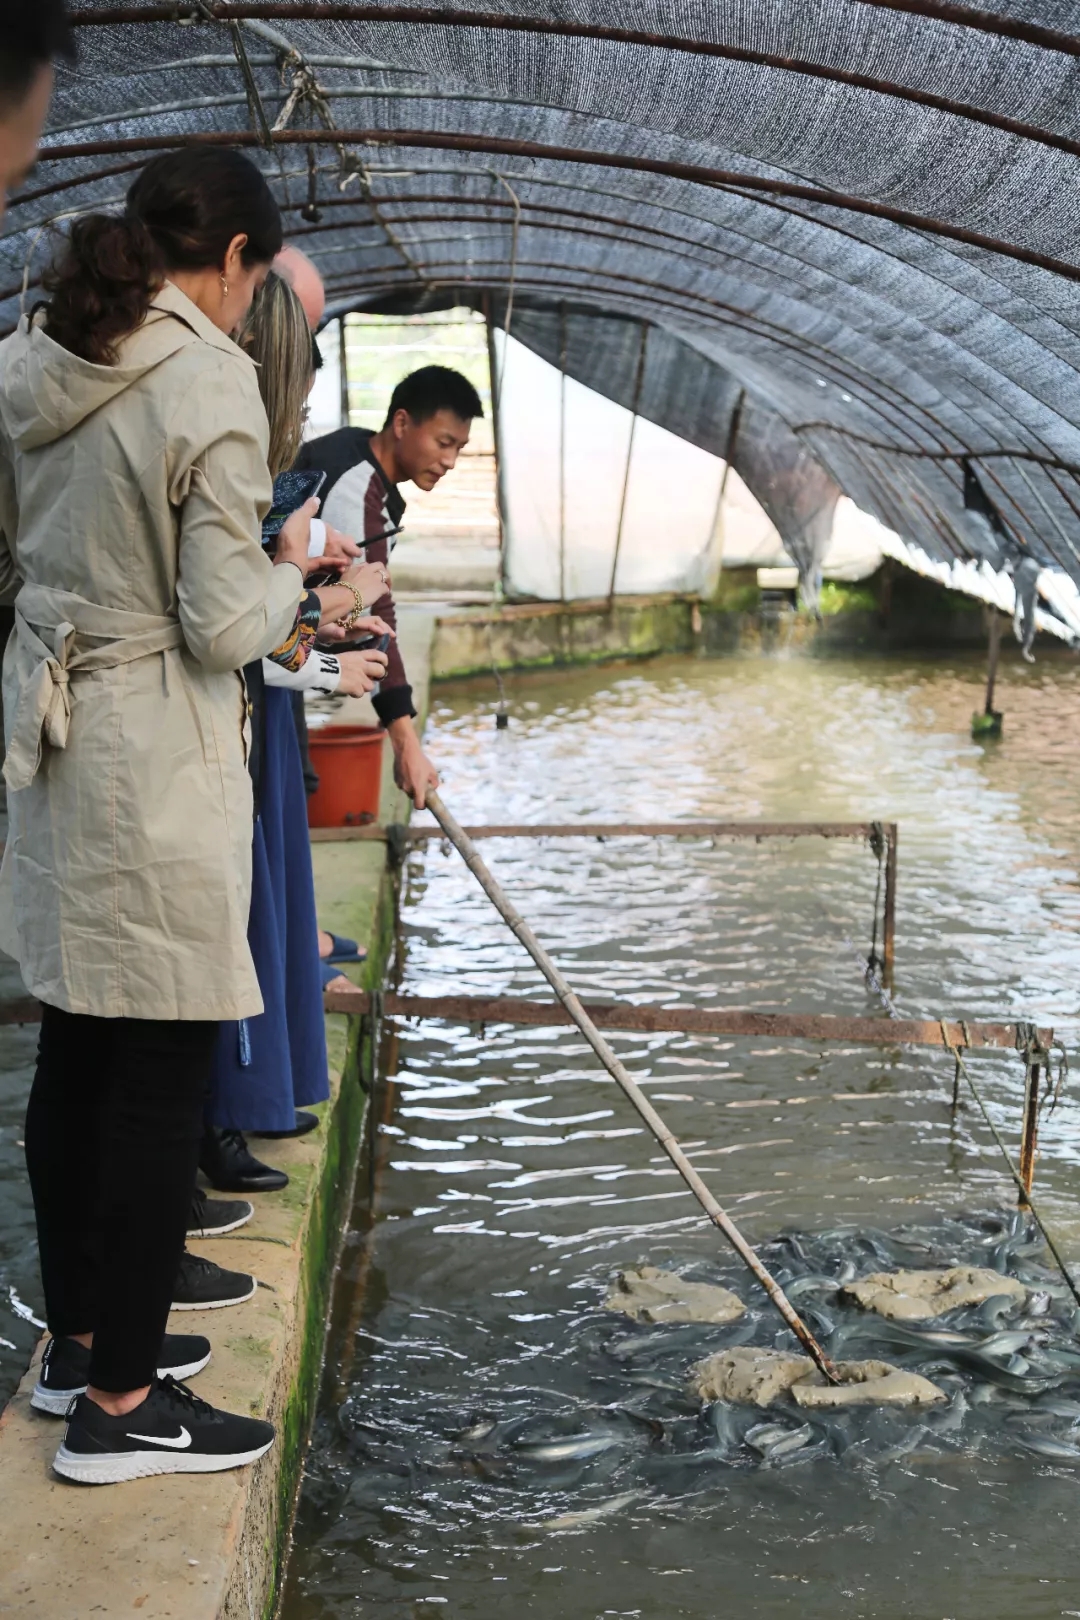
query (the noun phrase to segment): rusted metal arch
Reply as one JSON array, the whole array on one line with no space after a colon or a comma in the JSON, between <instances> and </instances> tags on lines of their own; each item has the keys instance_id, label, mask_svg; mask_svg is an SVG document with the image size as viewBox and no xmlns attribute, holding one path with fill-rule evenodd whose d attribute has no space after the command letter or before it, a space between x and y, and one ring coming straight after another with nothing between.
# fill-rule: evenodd
<instances>
[{"instance_id":1,"label":"rusted metal arch","mask_svg":"<svg viewBox=\"0 0 1080 1620\"><path fill-rule=\"evenodd\" d=\"M1012 38L1050 50L1076 56L1080 54L1080 37L1040 25L1030 23L995 12L986 12L975 7L942 0L856 0L857 3L909 14L930 20L947 22L1007 38Z\"/></svg>"},{"instance_id":2,"label":"rusted metal arch","mask_svg":"<svg viewBox=\"0 0 1080 1620\"><path fill-rule=\"evenodd\" d=\"M447 277L435 276L433 286L462 289L492 287L505 290L506 281L486 281L479 277L461 273ZM656 295L657 289L655 283L642 283L648 290L645 295L634 293L621 295L635 312L639 312L641 305L672 308L684 313L680 306L671 304ZM781 329L782 337L778 338L768 333L750 333L774 346L792 350L799 366L810 366L810 361L805 347L794 340L787 342L782 338L792 336ZM591 270L580 267L524 261L527 266L536 269L551 269L562 272L620 280L632 280L637 278L623 277L614 272ZM732 311L731 316L713 315L713 319L719 324L747 331L749 322L758 318L739 311ZM554 288L574 292L579 298L584 290L572 283L559 283L545 279L537 281L530 280L528 284L546 293ZM334 285L355 273L347 270L341 277L327 277L327 287L333 299L334 294L347 293L353 290L347 281L344 287ZM427 261L428 270L447 269L461 271L460 261ZM403 290L416 283L389 283L379 288L379 292ZM930 416L942 434L950 433L953 438L959 438L958 434L938 423ZM357 296L365 295L370 296L372 289L364 285L356 286ZM869 406L888 422L889 418L878 404ZM929 416L925 409L909 401L912 410ZM914 434L913 430L899 424L889 423L893 426ZM919 430L926 433L932 431L923 423L918 423ZM905 407L889 400L893 408L903 411ZM847 381L845 386L858 390L858 384ZM958 460L971 451L966 450L956 454ZM715 307L716 300L705 300L709 305ZM826 369L824 364L818 363L817 370ZM522 278L518 275L519 285Z\"/></svg>"},{"instance_id":3,"label":"rusted metal arch","mask_svg":"<svg viewBox=\"0 0 1080 1620\"><path fill-rule=\"evenodd\" d=\"M811 351L816 351L814 362L818 370L831 369L839 372L844 386L859 391L865 384L851 380L854 373L843 369L850 364L844 357L837 356L769 321L705 295L678 288L679 295L703 306L718 324L748 331L752 322L766 330L751 334L794 353L800 363L811 364ZM627 299L686 314L686 308L656 295L670 289L650 281L601 268L519 260L519 266L628 283L646 289L642 295L634 292L622 295ZM932 435L931 422L939 435L959 439L959 434L937 421L931 412L897 391L894 396L885 396L884 404L902 414L916 413L921 419L914 428L894 423L889 424L916 437L916 431ZM436 284L452 287L486 286L505 289L506 279L484 280L468 273L458 260L426 261L426 269L457 271L456 275L435 277ZM326 277L328 291L350 292L351 286L334 285L363 273L358 269L351 269L336 277ZM585 289L563 282L564 289L581 295ZM531 283L543 289L556 284L543 280ZM966 446L956 453L958 458L973 453ZM880 405L870 407L889 420Z\"/></svg>"},{"instance_id":4,"label":"rusted metal arch","mask_svg":"<svg viewBox=\"0 0 1080 1620\"><path fill-rule=\"evenodd\" d=\"M729 221L719 221L710 216L697 214L660 199L642 199L621 191L577 185L564 179L559 181L537 176L514 176L521 183L544 185L561 190L579 190L585 195L598 195L624 200L634 205L677 215L744 240L762 253L789 259L798 267L808 263L775 244L738 227ZM746 201L787 214L818 228L846 236L861 247L895 260L917 274L956 291L951 283L942 282L942 278L924 267L913 267L907 260L900 258L889 248L848 231L834 221L825 221L760 195L747 195L736 187L730 192ZM70 179L52 187L46 187L13 200L12 206L60 189L67 189L118 173L129 172L142 166L136 162ZM443 169L433 167L430 172L478 179L489 175L489 171L475 171L454 166ZM321 207L360 206L355 199L323 199ZM812 272L830 279L837 286L843 285L832 271L811 263ZM988 309L993 307L967 293L960 293L978 307ZM978 267L978 273L995 279L985 267ZM1039 434L1032 431L1032 436L1037 442L1046 443ZM289 178L303 178L303 171L298 171ZM1022 297L1010 288L1010 297ZM653 229L642 225L641 230ZM296 203L294 210L303 206ZM754 263L743 258L742 262ZM493 203L502 200L492 198Z\"/></svg>"},{"instance_id":5,"label":"rusted metal arch","mask_svg":"<svg viewBox=\"0 0 1080 1620\"><path fill-rule=\"evenodd\" d=\"M687 238L678 236L673 233L661 232L657 228L633 223L625 220L611 221L609 216L587 215L578 210L560 209L523 201L519 204L523 211L534 211L579 218L602 219L626 230L638 231L643 234L656 234L680 243L685 243ZM806 261L800 260L793 254L788 254L772 245L744 232L737 231L726 222L710 221L704 216L690 216L701 220L702 224L710 227L713 231L734 234L756 246L764 254L775 254L779 257L789 258L797 266L806 266ZM736 264L744 264L767 277L782 280L781 276L775 271L751 257L733 252L728 247L695 241L692 245L721 258L729 259ZM502 198L457 197L449 198L433 194L429 200L449 206L459 204L471 207L487 206L507 210L514 206ZM403 195L379 198L380 205L406 205L423 199L421 194ZM967 386L982 395L992 407L996 402L983 386L969 380ZM831 281L834 286L840 287L844 284L830 272L809 266L813 273ZM323 230L336 229L331 225L326 226L302 227L293 234L302 235ZM692 263L704 263L706 262L683 252L677 252L671 256L683 258ZM942 459L958 459L970 451L942 453ZM360 205L350 203L345 199L331 199L331 205L338 206ZM1051 456L1041 458L1038 452L1029 452L1030 459L1036 460L1043 459L1049 461L1055 459ZM416 222L435 220L438 216L416 216ZM1032 437L1038 442L1045 444L1040 435L1032 431ZM580 234L587 235L591 234L600 235L604 233L582 230ZM970 350L964 350L978 363L983 364ZM401 223L413 223L414 219L402 219ZM915 409L924 409L909 400ZM941 425L943 432L954 432ZM293 209L299 209L303 205L297 204ZM796 293L800 290L796 281ZM932 327L926 331L934 331ZM1046 404L1045 400L1038 403Z\"/></svg>"},{"instance_id":6,"label":"rusted metal arch","mask_svg":"<svg viewBox=\"0 0 1080 1620\"><path fill-rule=\"evenodd\" d=\"M806 269L840 289L848 285L832 270L803 259L771 241L751 233L728 220L719 220L708 215L698 214L655 199L640 199L621 191L612 191L605 188L579 186L567 181L553 181L535 176L515 176L515 182L520 185L542 185L563 191L578 191L587 196L601 196L685 218L704 228L738 238L760 254L790 261L797 269ZM931 271L918 267L913 267L905 260L897 260L897 256L885 247L849 233L833 223L819 220L815 216L784 208L775 202L760 196L743 197L741 192L730 193L762 207L774 208L822 229L845 235L866 249L894 260L936 284L949 286L951 291L958 291ZM713 252L725 254L736 262L746 264L780 280L780 273L758 259L747 254L734 253L730 248L713 247L705 243L694 243ZM458 177L463 175L478 180L489 177L489 171L474 171L455 167L429 171ZM658 231L656 227L619 221L630 229L673 237L675 241L686 242L686 237ZM358 206L355 200L336 198L320 200L320 208ZM993 307L975 298L969 293L959 293L976 307L993 312ZM510 209L513 205L498 196L486 199L490 206ZM538 210L544 206L521 201L522 209ZM412 201L404 195L400 198L380 198L380 202ZM306 204L285 205L287 211L299 211ZM454 199L470 204L484 200L463 197ZM577 217L583 217L575 211L565 210ZM935 328L927 327L927 332L933 332ZM584 217L593 218L598 216L590 214ZM561 212L549 208L548 212ZM433 196L432 200L443 200Z\"/></svg>"},{"instance_id":7,"label":"rusted metal arch","mask_svg":"<svg viewBox=\"0 0 1080 1620\"><path fill-rule=\"evenodd\" d=\"M856 463L882 512L894 511L903 516L909 509L922 518L939 537L947 552L957 559L970 560L970 549L948 520L940 507L924 498L923 492L916 488L913 481L905 477L899 483L893 480L884 460L870 465L854 447L848 447L848 454ZM840 477L831 466L832 475L843 489L849 480ZM829 466L828 458L823 458L825 466ZM886 498L881 498L882 490Z\"/></svg>"},{"instance_id":8,"label":"rusted metal arch","mask_svg":"<svg viewBox=\"0 0 1080 1620\"><path fill-rule=\"evenodd\" d=\"M945 424L930 410L893 387L879 386L877 378L846 356L823 347L809 339L799 340L785 327L778 327L776 323L707 295L681 288L671 288L682 295L715 308L724 309L732 315L734 326L750 328L750 321L764 328L764 338L796 351L801 363L812 364L819 371L830 369L838 373L845 387L857 391L864 403L870 403L866 397L866 388L879 399L885 399L889 407L905 415L916 413L927 420L938 430L939 437L953 437L963 443L959 433ZM608 280L626 280L645 287L653 287L657 283L600 266L558 266L534 259L518 259L518 264L528 264L535 269L566 269L577 274L600 275ZM596 235L606 241L619 241L619 238L566 225L555 225L550 231L578 235ZM410 243L418 249L458 240L454 237L420 237ZM423 259L424 264L442 269L455 261ZM328 288L339 278L331 274L324 278ZM329 248L326 253L347 253L348 248ZM918 428L926 433L932 430L919 421ZM957 453L957 459L970 453L967 449ZM374 271L378 272L388 266L374 266ZM885 415L878 406L878 415ZM343 270L342 275L354 274ZM436 217L440 225L443 217ZM317 249L313 249L314 256L318 256ZM856 375L860 381L851 381Z\"/></svg>"},{"instance_id":9,"label":"rusted metal arch","mask_svg":"<svg viewBox=\"0 0 1080 1620\"><path fill-rule=\"evenodd\" d=\"M655 197L645 198L620 190L580 184L563 177L557 180L546 176L510 174L518 185L542 186L562 191L577 191L586 196L601 196L683 218L735 235L764 252L788 259L800 266L808 263L775 243L752 234L729 221L724 221L680 207L672 201ZM977 307L994 313L994 306L959 288L924 266L914 265L885 244L861 236L834 221L827 221L759 194L749 196L735 186L710 188L764 208L787 214L815 227L847 238L863 249L892 260L917 275L962 296ZM141 160L68 178L9 200L9 213L20 204L142 167ZM418 166L420 172L478 179L491 176L495 171L486 169L479 171L464 166ZM987 265L967 265L974 273L1002 286ZM1044 317L1027 295L1007 287L1010 298L1026 303ZM835 273L812 262L811 269L843 287ZM329 198L321 201L320 207L349 206L352 200ZM306 170L289 171L288 179L306 179ZM368 166L371 173L380 173L380 166ZM1069 327L1062 327L1067 336L1075 336ZM328 165L324 171L328 176L333 172ZM295 211L305 205L295 204Z\"/></svg>"},{"instance_id":10,"label":"rusted metal arch","mask_svg":"<svg viewBox=\"0 0 1080 1620\"><path fill-rule=\"evenodd\" d=\"M569 179L511 172L508 177L520 185L542 186L563 191L577 191L586 196L602 196L724 230L778 256L789 258L798 266L808 263L778 245L754 236L730 223L680 207L672 201L655 197L646 198L619 190L580 184ZM843 235L863 248L893 260L923 278L958 292L956 287L925 267L915 266L882 243L865 239L835 223L792 209L760 195L747 196L736 187L714 187L715 191L785 213L823 230ZM142 168L144 159L88 172L9 198L9 214L22 204ZM419 165L418 172L476 179L489 178L498 171L455 166ZM351 206L355 199L322 198L319 207ZM969 293L959 293L979 308L993 309ZM288 172L288 179L306 180L307 169ZM836 281L835 274L814 264L813 270ZM305 204L282 204L283 210L299 211ZM1010 297L1030 303L1026 296L1010 289ZM317 172L331 177L334 170L329 164ZM368 165L370 174L382 173L379 165ZM978 274L994 279L985 267L978 267Z\"/></svg>"},{"instance_id":11,"label":"rusted metal arch","mask_svg":"<svg viewBox=\"0 0 1080 1620\"><path fill-rule=\"evenodd\" d=\"M836 434L878 452L933 461L945 461L962 460L969 457L977 460L1004 459L1033 462L1045 467L1059 470L1080 479L1080 464L1071 463L1060 458L1022 449L998 447L981 450L966 450L962 452L917 450L871 439L854 431L823 421L813 421L792 427L792 431L797 433L826 432Z\"/></svg>"},{"instance_id":12,"label":"rusted metal arch","mask_svg":"<svg viewBox=\"0 0 1080 1620\"><path fill-rule=\"evenodd\" d=\"M586 196L601 196L685 218L714 231L722 231L727 235L739 238L761 254L789 260L798 268L807 268L840 290L848 285L831 270L811 261L804 260L773 242L750 232L728 220L721 220L678 207L674 204L656 199L642 199L620 190L578 185L565 179L556 181L543 176L513 176L517 184L540 185L563 191L579 191ZM924 267L914 266L884 246L845 230L834 222L826 222L761 196L747 196L737 191L730 191L747 202L788 214L820 229L843 235L865 249L894 261L933 283L946 286L978 308L997 313L993 305L976 298L969 292L962 291ZM490 171L473 171L455 166L445 169L433 168L428 172L457 176L489 177ZM758 266L758 261L745 255L731 254L734 259L759 267L768 275L779 275L766 264ZM1030 429L1032 439L1050 449L1041 435ZM1010 289L1009 296L1030 304L1030 300ZM323 206L336 206L345 200L331 198ZM1056 412L1056 407L1034 395L1044 407ZM979 267L978 273L996 281L985 268ZM1067 337L1077 336L1068 327L1061 327ZM513 206L493 197L491 202L508 207ZM633 226L634 229L650 230L654 227ZM522 203L522 208L539 206ZM990 403L996 404L991 395ZM935 328L927 327L929 333ZM725 252L729 249L714 249Z\"/></svg>"},{"instance_id":13,"label":"rusted metal arch","mask_svg":"<svg viewBox=\"0 0 1080 1620\"><path fill-rule=\"evenodd\" d=\"M341 0L237 0L227 6L211 0L207 7L220 21L253 19L403 22L412 26L468 28L587 40L703 56L800 75L920 105L1076 155L1080 152L1080 142L1003 114L887 80L822 63L715 42L616 27L450 8L364 5ZM178 5L108 6L73 15L75 26L115 25L156 21L177 21L184 14L206 20L203 11Z\"/></svg>"},{"instance_id":14,"label":"rusted metal arch","mask_svg":"<svg viewBox=\"0 0 1080 1620\"><path fill-rule=\"evenodd\" d=\"M120 149L145 149L150 146L157 150L161 147L171 147L177 144L210 144L219 143L224 139L229 144L254 144L257 140L256 136L248 131L232 132L225 138L211 134L207 136L189 136L178 141L172 138L152 138L144 143L138 140L129 142L114 144ZM313 138L322 143L327 140L327 131L282 131L275 139ZM823 355L827 355L827 361L822 361L843 374L842 367L847 366L848 361L843 361L823 349ZM334 131L335 141L347 141L353 137L353 131ZM933 413L929 413L925 408L912 402L908 402L926 418L934 422ZM514 149L519 152L524 143L505 143L499 142L499 149ZM715 304L717 300L704 300L704 294L685 292L685 296L696 301L707 301ZM832 193L816 193L813 188L797 188L799 194L812 193L824 199ZM634 164L632 160L620 160L620 167L642 167ZM60 154L61 149L54 147L45 150L45 156L52 154ZM550 147L537 147L533 151L551 153ZM939 431L943 434L950 433L950 429L944 428L944 424L938 424ZM65 156L76 156L77 149L71 147L70 151L66 152ZM443 144L446 138L442 136L436 136L436 144ZM771 186L782 185L779 181L767 181L767 185ZM669 165L680 169L688 165ZM1075 275L1080 279L1080 271L1075 271ZM900 399L904 399L904 395L896 395ZM742 311L737 312L742 319ZM809 345L815 349L819 345ZM720 305L724 308L731 308L726 305ZM760 322L767 326L768 322ZM423 142L426 143L426 135Z\"/></svg>"},{"instance_id":15,"label":"rusted metal arch","mask_svg":"<svg viewBox=\"0 0 1080 1620\"><path fill-rule=\"evenodd\" d=\"M898 414L921 417L907 430L914 439L917 431L930 434L929 421L940 438L951 437L964 443L959 434L938 421L934 414L898 390L887 390L874 379L851 381L853 377L866 378L868 374L844 357L835 354L775 323L704 294L684 288L663 288L658 283L600 267L566 265L554 262L518 260L518 265L541 270L551 270L640 286L652 293L663 290L675 291L684 299L722 313L714 317L720 324L750 331L753 323L764 330L752 334L793 353L800 364L815 364L818 371L831 369L839 374L845 387L858 391L868 389ZM463 269L459 260L425 261L425 270ZM451 279L466 286L470 279L466 274ZM340 277L325 277L328 292ZM683 314L687 313L685 305L667 305ZM355 271L343 271L341 276L352 276ZM880 415L886 414L880 407L875 407ZM422 239L414 245L423 246Z\"/></svg>"},{"instance_id":16,"label":"rusted metal arch","mask_svg":"<svg viewBox=\"0 0 1080 1620\"><path fill-rule=\"evenodd\" d=\"M235 54L185 56L181 62L175 59L142 65L134 63L122 70L98 75L98 82L159 74L173 74L180 68L218 68L236 70L237 64ZM427 76L425 69L407 67L367 57L316 54L304 52L304 60L310 67L328 67L356 71L374 71L422 77ZM264 54L248 51L248 63L253 67L275 67L279 64L281 52Z\"/></svg>"},{"instance_id":17,"label":"rusted metal arch","mask_svg":"<svg viewBox=\"0 0 1080 1620\"><path fill-rule=\"evenodd\" d=\"M249 105L247 93L240 91L206 96L168 103L146 104L94 114L63 125L50 125L45 135L67 134L97 126L157 118L170 114L205 111L220 108ZM348 85L324 89L327 100L368 99L384 98L389 101L469 102L535 110L544 104L500 96L496 93L468 90L446 90L388 86ZM263 92L267 100L279 100L283 106L289 93L275 85L273 93Z\"/></svg>"},{"instance_id":18,"label":"rusted metal arch","mask_svg":"<svg viewBox=\"0 0 1080 1620\"><path fill-rule=\"evenodd\" d=\"M485 204L501 205L502 200L493 198L488 199L478 198L460 198L458 199L447 199L479 206ZM709 226L714 229L727 229L730 228L720 222L710 220L704 216L690 216L700 220L703 225ZM771 244L761 242L759 238L750 237L747 239L752 242L764 252L783 252L774 248ZM360 200L344 199L330 199L330 201L339 205L357 207L363 206ZM834 356L826 350L831 367L838 368L842 365L847 363ZM941 452L942 459L953 458L958 458L964 454L971 453L967 451L959 452ZM0 296L14 296L21 288L21 283L20 286L7 289ZM912 403L915 410L919 411L922 416L929 416L932 421L933 419L932 413L926 412L924 407L919 406ZM727 254L727 250L718 248L713 250L718 253L725 254L730 257L738 260L741 256L731 254ZM652 230L652 227L644 226L631 226L632 229L639 229L643 232L648 232ZM952 433L956 430L949 429L945 429L943 424L939 424L942 432ZM793 255L783 255L792 258L795 264L799 264L803 261L796 260ZM544 206L527 204L522 206L537 208L538 209ZM446 171L452 174L456 174L461 171L455 169ZM918 451L909 451L910 454L919 454L924 452ZM130 166L125 165L124 168L133 167L139 167L138 163ZM699 299L702 296L697 294L689 295ZM856 387L859 385L848 382L848 386ZM561 212L572 213L576 211L565 210ZM840 432L845 431L837 427L835 431ZM818 272L827 276L828 272ZM403 202L411 199L401 198ZM386 200L390 199L380 199L380 202ZM927 454L933 454L933 452L925 452ZM898 397L902 398L905 396L899 395ZM765 271L770 275L772 272ZM689 255L682 256L689 258ZM702 246L706 244L696 244ZM372 228L376 228L373 224Z\"/></svg>"},{"instance_id":19,"label":"rusted metal arch","mask_svg":"<svg viewBox=\"0 0 1080 1620\"><path fill-rule=\"evenodd\" d=\"M659 174L703 185L737 186L775 196L790 197L875 218L1014 259L1073 281L1080 281L1080 266L927 216L863 198L788 181L748 175L712 167L621 153L555 146L470 132L456 132L341 128L273 131L273 145L363 145L469 151ZM172 150L182 146L222 144L261 148L262 140L255 131L190 132L179 136L149 136L41 147L39 163L141 151Z\"/></svg>"},{"instance_id":20,"label":"rusted metal arch","mask_svg":"<svg viewBox=\"0 0 1080 1620\"><path fill-rule=\"evenodd\" d=\"M425 290L445 289L449 292L465 293L487 289L505 291L506 280L491 280L474 276L457 275L433 278ZM336 288L337 296L353 294L358 304L371 297L402 292L425 285L414 281L396 280L374 284L366 283ZM893 501L881 506L897 504L901 510L910 505L920 508L931 527L941 532L944 519L934 506L912 488L903 493L894 492ZM560 283L551 279L535 279L518 275L518 284L545 294L564 292L580 297L585 290L571 283ZM674 307L659 297L620 293L617 289L612 296L627 305L631 313L640 313L641 304L656 307ZM943 537L948 551L970 562L973 555L965 542L950 529ZM829 456L816 449L815 454L823 466L843 489L846 482L831 465ZM860 456L856 455L856 460L867 477L885 477L880 472L872 474ZM951 453L959 461L965 456L979 457L977 452L964 451ZM714 317L721 324L737 325L732 321L723 321ZM1053 555L1053 548L1047 544L1046 549Z\"/></svg>"},{"instance_id":21,"label":"rusted metal arch","mask_svg":"<svg viewBox=\"0 0 1080 1620\"><path fill-rule=\"evenodd\" d=\"M738 324L743 325L753 322L762 327L780 332L793 339L800 354L814 353L819 356L817 363L819 369L830 369L838 373L845 387L860 390L868 385L866 381L852 380L857 377L861 380L869 375L848 358L834 353L809 340L799 342L794 335L759 316L738 311L735 306L710 298L706 294L680 289L686 297L728 310L738 318ZM909 397L896 390L889 390L889 405L902 410L905 405L934 423L941 435L959 437L955 432L936 420L935 416ZM588 236L619 244L622 240L619 236L590 228L561 225L537 227L555 233ZM418 222L455 223L453 216L437 215L421 216L395 216L395 223L410 224ZM294 235L300 236L317 232L347 229L348 226L317 225L299 229ZM610 279L623 279L649 286L656 285L639 278L624 276L616 271L602 269L599 273ZM7 299L15 296L22 291L22 281L15 285L0 290L0 299ZM706 269L710 268L707 261L686 253L672 254ZM455 239L423 237L414 245L421 247ZM478 207L487 205L488 199L447 199L448 205L463 202L475 203ZM719 247L711 251L720 256L731 258L737 262L749 262ZM367 222L356 222L355 228L379 229L378 224L373 221L369 226ZM350 205L359 208L365 205L363 199L349 200ZM371 267L373 273L377 274L391 266L376 265ZM869 385L874 393L880 392L875 379L870 379ZM40 282L28 283L28 290L36 289ZM379 198L380 206L393 199ZM580 273L593 273L586 267L581 267ZM695 244L708 251L707 244ZM627 229L637 229L627 222ZM895 401L904 402L896 406ZM670 250L655 249L658 252ZM558 212L571 212L566 209ZM531 205L522 204L523 208Z\"/></svg>"},{"instance_id":22,"label":"rusted metal arch","mask_svg":"<svg viewBox=\"0 0 1080 1620\"><path fill-rule=\"evenodd\" d=\"M626 231L655 236L668 242L679 243L681 247L658 246L648 242L634 243L636 247L671 258L680 259L708 270L714 268L713 259L725 259L759 269L749 258L722 247L678 237L673 233L595 213L531 204L521 201L521 213L538 212L610 224L613 231L602 231L590 226L522 221L522 227L548 233L579 235L626 244ZM477 218L463 214L393 214L391 223L406 225L429 223L502 225L503 219ZM334 232L369 228L367 220L302 225L290 232L289 240ZM448 197L432 197L430 201L450 207L500 208L511 211L513 205L500 199ZM380 206L403 206L414 200L403 196L391 198L379 196ZM698 248L701 254L712 254L713 260L684 251L687 246ZM363 207L364 199L353 199L353 206ZM14 294L0 290L0 299ZM303 208L306 204L291 205L293 211ZM423 241L452 239L424 237Z\"/></svg>"}]
</instances>

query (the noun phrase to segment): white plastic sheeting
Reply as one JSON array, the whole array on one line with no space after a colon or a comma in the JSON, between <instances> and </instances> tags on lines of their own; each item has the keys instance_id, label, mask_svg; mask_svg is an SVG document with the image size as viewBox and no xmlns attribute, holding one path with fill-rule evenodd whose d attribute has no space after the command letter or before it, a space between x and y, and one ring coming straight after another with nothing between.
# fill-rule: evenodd
<instances>
[{"instance_id":1,"label":"white plastic sheeting","mask_svg":"<svg viewBox=\"0 0 1080 1620\"><path fill-rule=\"evenodd\" d=\"M625 506L615 585L618 595L711 591L719 567L774 566L790 562L777 530L733 468L724 483L724 461L643 418L560 372L531 349L496 332L497 363L502 369L500 433L507 522L507 584L511 593L546 599L592 599L608 595L625 486ZM873 519L861 524L846 517L837 523L824 565L825 578L860 579L872 573L884 555ZM565 435L565 470L560 476L560 444Z\"/></svg>"}]
</instances>

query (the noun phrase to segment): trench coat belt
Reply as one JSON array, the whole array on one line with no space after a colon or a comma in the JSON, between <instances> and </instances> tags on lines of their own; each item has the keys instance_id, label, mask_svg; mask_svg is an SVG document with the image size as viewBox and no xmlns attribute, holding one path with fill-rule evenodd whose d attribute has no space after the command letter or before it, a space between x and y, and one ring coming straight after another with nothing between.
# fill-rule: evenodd
<instances>
[{"instance_id":1,"label":"trench coat belt","mask_svg":"<svg viewBox=\"0 0 1080 1620\"><path fill-rule=\"evenodd\" d=\"M107 670L184 645L183 631L177 619L102 607L72 593L28 583L22 587L15 601L15 627L21 650L36 661L30 675L21 682L11 726L3 774L9 788L19 790L30 786L40 765L44 745L63 750L67 745L71 714L69 683L73 675ZM80 637L92 643L80 650Z\"/></svg>"}]
</instances>

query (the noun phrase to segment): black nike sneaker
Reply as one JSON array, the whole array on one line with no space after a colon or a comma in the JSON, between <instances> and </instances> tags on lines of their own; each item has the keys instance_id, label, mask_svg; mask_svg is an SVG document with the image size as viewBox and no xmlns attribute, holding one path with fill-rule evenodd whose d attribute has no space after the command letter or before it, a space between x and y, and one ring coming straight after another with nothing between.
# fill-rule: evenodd
<instances>
[{"instance_id":1,"label":"black nike sneaker","mask_svg":"<svg viewBox=\"0 0 1080 1620\"><path fill-rule=\"evenodd\" d=\"M172 1378L154 1383L147 1398L127 1415L112 1416L85 1395L79 1397L70 1416L64 1441L54 1459L54 1470L64 1477L87 1485L116 1483L160 1474L217 1472L253 1463L269 1449L275 1438L274 1425L262 1420L234 1415L214 1408Z\"/></svg>"},{"instance_id":2,"label":"black nike sneaker","mask_svg":"<svg viewBox=\"0 0 1080 1620\"><path fill-rule=\"evenodd\" d=\"M73 1400L87 1389L91 1351L73 1339L64 1337L50 1339L44 1352L39 1378L30 1402L34 1410L56 1416L64 1416ZM211 1344L203 1336L166 1334L158 1360L157 1377L183 1379L193 1376L205 1368L211 1357Z\"/></svg>"},{"instance_id":3,"label":"black nike sneaker","mask_svg":"<svg viewBox=\"0 0 1080 1620\"><path fill-rule=\"evenodd\" d=\"M251 1275L226 1270L209 1260L184 1250L173 1291L172 1310L212 1309L240 1304L255 1296L257 1282Z\"/></svg>"},{"instance_id":4,"label":"black nike sneaker","mask_svg":"<svg viewBox=\"0 0 1080 1620\"><path fill-rule=\"evenodd\" d=\"M252 1218L255 1206L245 1200L225 1200L208 1198L203 1189L195 1189L187 1229L187 1237L206 1238L225 1235L237 1229Z\"/></svg>"}]
</instances>

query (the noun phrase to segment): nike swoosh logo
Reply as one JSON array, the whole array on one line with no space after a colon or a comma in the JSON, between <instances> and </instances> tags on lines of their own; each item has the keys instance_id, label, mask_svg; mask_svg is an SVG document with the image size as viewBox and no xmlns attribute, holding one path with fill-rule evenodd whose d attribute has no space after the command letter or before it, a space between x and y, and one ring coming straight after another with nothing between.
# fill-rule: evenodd
<instances>
[{"instance_id":1,"label":"nike swoosh logo","mask_svg":"<svg viewBox=\"0 0 1080 1620\"><path fill-rule=\"evenodd\" d=\"M192 1444L192 1438L189 1432L185 1427L181 1426L179 1437L173 1438L158 1436L147 1436L128 1432L128 1438L134 1440L175 1449L188 1449Z\"/></svg>"}]
</instances>

